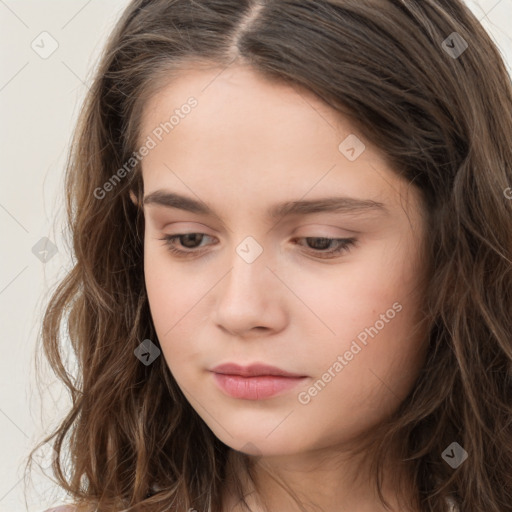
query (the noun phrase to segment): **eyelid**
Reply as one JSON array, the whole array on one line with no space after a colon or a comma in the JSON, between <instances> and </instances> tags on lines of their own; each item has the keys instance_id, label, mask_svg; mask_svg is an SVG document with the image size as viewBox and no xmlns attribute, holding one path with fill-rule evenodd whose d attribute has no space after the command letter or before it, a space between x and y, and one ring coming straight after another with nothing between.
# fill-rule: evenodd
<instances>
[{"instance_id":1,"label":"eyelid","mask_svg":"<svg viewBox=\"0 0 512 512\"><path fill-rule=\"evenodd\" d=\"M310 239L329 240L329 242L335 244L335 248L327 250L317 249L305 247L305 253L319 260L339 259L354 248L359 247L359 239L355 237L344 238L338 237L325 236L321 235L296 237L291 240L294 245L298 245L304 247L296 240L306 240ZM178 249L173 242L183 237L191 234L202 236L201 243L205 237L216 238L204 233L194 231L190 232L171 234L165 234L158 240L162 240L167 247L167 250L177 258L186 259L200 258L208 250L203 247L187 249Z\"/></svg>"},{"instance_id":2,"label":"eyelid","mask_svg":"<svg viewBox=\"0 0 512 512\"><path fill-rule=\"evenodd\" d=\"M180 230L175 234L198 233L205 234L204 230L215 231L207 225L201 222L181 221L179 220L177 221L162 222L155 226L159 231L163 231L167 229L173 229Z\"/></svg>"}]
</instances>

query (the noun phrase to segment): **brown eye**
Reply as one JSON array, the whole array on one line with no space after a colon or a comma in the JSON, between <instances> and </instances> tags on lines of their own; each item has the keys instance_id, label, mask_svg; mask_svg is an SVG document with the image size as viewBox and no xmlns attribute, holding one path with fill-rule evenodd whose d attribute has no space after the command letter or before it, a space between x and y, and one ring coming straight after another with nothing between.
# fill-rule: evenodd
<instances>
[{"instance_id":1,"label":"brown eye","mask_svg":"<svg viewBox=\"0 0 512 512\"><path fill-rule=\"evenodd\" d=\"M159 240L163 240L167 246L170 252L180 256L186 256L189 254L195 254L201 252L195 249L200 248L200 243L205 237L212 238L207 235L202 233L183 233L185 234L165 235ZM179 241L179 245L187 250L185 250L178 248L176 242Z\"/></svg>"},{"instance_id":2,"label":"brown eye","mask_svg":"<svg viewBox=\"0 0 512 512\"><path fill-rule=\"evenodd\" d=\"M306 240L308 247L313 250L312 252L322 258L328 258L335 257L343 252L347 252L355 245L357 241L355 238L341 239L321 237L305 237L302 239ZM327 250L334 242L336 245L334 249Z\"/></svg>"},{"instance_id":3,"label":"brown eye","mask_svg":"<svg viewBox=\"0 0 512 512\"><path fill-rule=\"evenodd\" d=\"M349 251L351 247L356 245L357 240L355 238L343 239L320 237L303 237L294 240L305 240L308 247L311 253L320 258L333 258L345 252ZM201 233L183 233L185 234L165 235L159 240L163 240L167 246L169 251L179 257L191 257L199 254L203 251L201 247L201 243L205 238L212 238L205 234ZM304 245L298 243L295 245ZM330 248L334 245L334 249ZM179 248L177 243L179 241Z\"/></svg>"},{"instance_id":4,"label":"brown eye","mask_svg":"<svg viewBox=\"0 0 512 512\"><path fill-rule=\"evenodd\" d=\"M199 241L199 243L202 239L203 235L199 233L191 233L189 234L179 235L179 239L181 244L186 247L186 248L191 249L195 248L195 244Z\"/></svg>"}]
</instances>

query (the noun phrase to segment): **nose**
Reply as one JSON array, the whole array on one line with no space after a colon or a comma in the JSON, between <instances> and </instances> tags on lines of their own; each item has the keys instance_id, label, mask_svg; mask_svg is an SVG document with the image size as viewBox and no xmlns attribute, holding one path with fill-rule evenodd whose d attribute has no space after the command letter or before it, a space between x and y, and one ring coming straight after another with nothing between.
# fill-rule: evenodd
<instances>
[{"instance_id":1,"label":"nose","mask_svg":"<svg viewBox=\"0 0 512 512\"><path fill-rule=\"evenodd\" d=\"M216 288L217 294L215 308L215 321L218 327L238 337L246 337L254 335L261 336L263 331L275 332L282 329L286 321L286 314L283 301L286 289L267 264L268 260L264 250L258 258L250 263L242 258L237 252L233 251L233 255L231 269Z\"/></svg>"}]
</instances>

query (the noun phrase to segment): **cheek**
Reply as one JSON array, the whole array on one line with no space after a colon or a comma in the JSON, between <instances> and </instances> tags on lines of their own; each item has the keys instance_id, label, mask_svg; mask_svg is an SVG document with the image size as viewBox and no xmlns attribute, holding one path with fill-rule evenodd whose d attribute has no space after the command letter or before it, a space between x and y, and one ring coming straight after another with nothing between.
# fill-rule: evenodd
<instances>
[{"instance_id":1,"label":"cheek","mask_svg":"<svg viewBox=\"0 0 512 512\"><path fill-rule=\"evenodd\" d=\"M325 339L349 339L380 320L380 314L386 314L392 321L385 326L394 324L396 330L405 325L404 319L412 314L418 305L414 300L413 293L417 285L417 275L414 263L407 254L394 249L390 242L382 247L376 246L344 264L328 267L320 272L302 273L298 276L290 275L285 278L299 297L303 297L305 302L316 316L317 321L311 313L307 317L311 326L315 320Z\"/></svg>"},{"instance_id":2,"label":"cheek","mask_svg":"<svg viewBox=\"0 0 512 512\"><path fill-rule=\"evenodd\" d=\"M159 246L159 242L151 241L145 244L144 259L144 268L145 282L152 319L163 351L166 352L166 340L171 338L178 318L179 310L184 307L187 290L192 289L183 286L179 281L177 273L170 265L170 259L163 248Z\"/></svg>"},{"instance_id":3,"label":"cheek","mask_svg":"<svg viewBox=\"0 0 512 512\"><path fill-rule=\"evenodd\" d=\"M164 255L164 251L159 247L155 247L156 242L152 241L148 244L146 241L144 253L144 271L146 287L152 316L157 332L164 328L164 322L167 323L167 328L171 327L166 321L170 316L176 305L180 303L179 298L178 288L174 279L169 271L169 263Z\"/></svg>"},{"instance_id":4,"label":"cheek","mask_svg":"<svg viewBox=\"0 0 512 512\"><path fill-rule=\"evenodd\" d=\"M413 385L424 360L426 332L421 322L420 308L422 297L416 293L417 278L414 272L397 259L388 266L367 266L364 271L352 275L343 292L331 292L332 299L339 306L330 310L331 325L338 334L337 340L329 342L329 349L323 353L325 370L333 365L340 354L346 362L332 387L333 396L344 395L349 409L353 407L364 412L362 417L390 413L407 395Z\"/></svg>"},{"instance_id":5,"label":"cheek","mask_svg":"<svg viewBox=\"0 0 512 512\"><path fill-rule=\"evenodd\" d=\"M145 280L151 314L162 352L169 367L174 376L178 379L183 375L187 375L191 368L198 364L196 358L201 356L201 348L197 342L199 330L198 317L203 316L202 308L206 302L208 292L219 278L215 275L207 276L198 271L172 260L170 255L156 242L151 241L145 248L145 261L144 266Z\"/></svg>"},{"instance_id":6,"label":"cheek","mask_svg":"<svg viewBox=\"0 0 512 512\"><path fill-rule=\"evenodd\" d=\"M374 250L356 264L331 268L329 279L320 278L316 275L304 276L294 284L300 297L307 297L307 303L316 316L308 314L309 324L320 336L303 356L317 361L317 368L320 372L325 371L335 362L338 356L347 353L348 365L342 370L351 385L366 390L369 382L378 382L378 378L371 372L400 386L402 381L406 387L415 376L422 358L422 344L425 334L420 323L421 294L418 285L420 261L407 250L401 251L399 246L393 247L389 244L382 250Z\"/></svg>"},{"instance_id":7,"label":"cheek","mask_svg":"<svg viewBox=\"0 0 512 512\"><path fill-rule=\"evenodd\" d=\"M206 285L204 276L200 277L198 272L191 270L191 267L173 260L171 255L164 246L164 242L153 239L145 242L144 255L144 271L146 287L152 315L157 330L167 332L199 299Z\"/></svg>"}]
</instances>

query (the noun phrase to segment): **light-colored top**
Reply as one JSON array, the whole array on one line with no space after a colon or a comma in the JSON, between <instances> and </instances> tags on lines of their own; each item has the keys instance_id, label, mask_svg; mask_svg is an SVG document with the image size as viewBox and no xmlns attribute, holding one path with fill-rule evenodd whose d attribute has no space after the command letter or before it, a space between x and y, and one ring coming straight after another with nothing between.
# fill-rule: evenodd
<instances>
[{"instance_id":1,"label":"light-colored top","mask_svg":"<svg viewBox=\"0 0 512 512\"><path fill-rule=\"evenodd\" d=\"M64 506L59 506L59 507L46 510L45 512L77 512L77 510L75 506L71 505L62 505Z\"/></svg>"},{"instance_id":2,"label":"light-colored top","mask_svg":"<svg viewBox=\"0 0 512 512\"><path fill-rule=\"evenodd\" d=\"M55 508L49 509L44 512L79 512L77 508L75 506L71 505L65 505ZM459 509L455 502L452 498L447 498L447 502L450 508L450 512L459 512Z\"/></svg>"}]
</instances>

